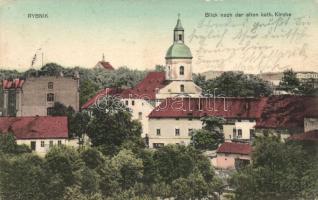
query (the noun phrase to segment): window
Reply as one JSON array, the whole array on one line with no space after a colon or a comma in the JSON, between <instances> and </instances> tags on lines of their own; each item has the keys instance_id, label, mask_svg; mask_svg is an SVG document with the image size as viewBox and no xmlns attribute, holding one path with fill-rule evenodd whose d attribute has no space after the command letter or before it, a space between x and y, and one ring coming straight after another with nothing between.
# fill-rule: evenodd
<instances>
[{"instance_id":1,"label":"window","mask_svg":"<svg viewBox=\"0 0 318 200\"><path fill-rule=\"evenodd\" d=\"M138 115L138 120L142 120L142 112L139 112Z\"/></svg>"},{"instance_id":2,"label":"window","mask_svg":"<svg viewBox=\"0 0 318 200\"><path fill-rule=\"evenodd\" d=\"M49 141L49 147L53 147L53 141Z\"/></svg>"},{"instance_id":3,"label":"window","mask_svg":"<svg viewBox=\"0 0 318 200\"><path fill-rule=\"evenodd\" d=\"M36 141L31 141L30 144L32 152L33 151L37 150L36 149Z\"/></svg>"},{"instance_id":4,"label":"window","mask_svg":"<svg viewBox=\"0 0 318 200\"><path fill-rule=\"evenodd\" d=\"M182 41L182 34L179 34L178 37L179 37L179 41Z\"/></svg>"},{"instance_id":5,"label":"window","mask_svg":"<svg viewBox=\"0 0 318 200\"><path fill-rule=\"evenodd\" d=\"M255 130L254 129L250 129L250 139L253 139L255 136Z\"/></svg>"},{"instance_id":6,"label":"window","mask_svg":"<svg viewBox=\"0 0 318 200\"><path fill-rule=\"evenodd\" d=\"M238 138L242 138L242 129L238 129Z\"/></svg>"},{"instance_id":7,"label":"window","mask_svg":"<svg viewBox=\"0 0 318 200\"><path fill-rule=\"evenodd\" d=\"M53 89L53 82L49 82L48 85L48 89Z\"/></svg>"},{"instance_id":8,"label":"window","mask_svg":"<svg viewBox=\"0 0 318 200\"><path fill-rule=\"evenodd\" d=\"M58 140L58 146L61 146L62 144L61 140Z\"/></svg>"},{"instance_id":9,"label":"window","mask_svg":"<svg viewBox=\"0 0 318 200\"><path fill-rule=\"evenodd\" d=\"M128 106L128 100L126 100L125 103L126 106Z\"/></svg>"},{"instance_id":10,"label":"window","mask_svg":"<svg viewBox=\"0 0 318 200\"><path fill-rule=\"evenodd\" d=\"M43 141L41 141L41 147L44 147L45 146L45 142Z\"/></svg>"},{"instance_id":11,"label":"window","mask_svg":"<svg viewBox=\"0 0 318 200\"><path fill-rule=\"evenodd\" d=\"M47 110L47 114L48 116L52 115L52 114L54 110L54 108L52 107L48 107Z\"/></svg>"},{"instance_id":12,"label":"window","mask_svg":"<svg viewBox=\"0 0 318 200\"><path fill-rule=\"evenodd\" d=\"M192 136L193 134L193 130L194 129L190 128L188 130L188 136Z\"/></svg>"},{"instance_id":13,"label":"window","mask_svg":"<svg viewBox=\"0 0 318 200\"><path fill-rule=\"evenodd\" d=\"M175 130L175 136L180 136L180 130L181 129L177 128Z\"/></svg>"},{"instance_id":14,"label":"window","mask_svg":"<svg viewBox=\"0 0 318 200\"><path fill-rule=\"evenodd\" d=\"M180 66L179 70L179 74L182 75L184 75L184 66Z\"/></svg>"},{"instance_id":15,"label":"window","mask_svg":"<svg viewBox=\"0 0 318 200\"><path fill-rule=\"evenodd\" d=\"M233 137L235 140L236 136L236 128L233 128Z\"/></svg>"},{"instance_id":16,"label":"window","mask_svg":"<svg viewBox=\"0 0 318 200\"><path fill-rule=\"evenodd\" d=\"M159 136L161 135L161 130L160 129L156 129L156 135Z\"/></svg>"},{"instance_id":17,"label":"window","mask_svg":"<svg viewBox=\"0 0 318 200\"><path fill-rule=\"evenodd\" d=\"M133 99L132 101L132 106L136 105L135 104L135 101Z\"/></svg>"},{"instance_id":18,"label":"window","mask_svg":"<svg viewBox=\"0 0 318 200\"><path fill-rule=\"evenodd\" d=\"M164 143L153 143L153 148L159 148L164 146Z\"/></svg>"},{"instance_id":19,"label":"window","mask_svg":"<svg viewBox=\"0 0 318 200\"><path fill-rule=\"evenodd\" d=\"M184 92L184 85L180 85L180 92Z\"/></svg>"},{"instance_id":20,"label":"window","mask_svg":"<svg viewBox=\"0 0 318 200\"><path fill-rule=\"evenodd\" d=\"M54 94L52 93L48 93L47 96L47 101L49 102L53 102L54 100Z\"/></svg>"}]
</instances>

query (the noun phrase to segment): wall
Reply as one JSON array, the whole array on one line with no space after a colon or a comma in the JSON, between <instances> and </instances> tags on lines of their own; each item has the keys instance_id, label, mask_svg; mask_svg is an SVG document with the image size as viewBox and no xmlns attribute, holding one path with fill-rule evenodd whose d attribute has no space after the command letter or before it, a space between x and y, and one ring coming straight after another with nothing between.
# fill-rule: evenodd
<instances>
[{"instance_id":1,"label":"wall","mask_svg":"<svg viewBox=\"0 0 318 200\"><path fill-rule=\"evenodd\" d=\"M251 159L249 155L233 154L229 154L217 153L216 164L214 167L216 168L223 169L235 169L235 159L250 160L252 160Z\"/></svg>"},{"instance_id":2,"label":"wall","mask_svg":"<svg viewBox=\"0 0 318 200\"><path fill-rule=\"evenodd\" d=\"M159 99L164 99L178 96L179 95L186 94L191 96L192 97L200 97L201 95L202 90L199 86L195 85L192 81L172 81L172 82L163 88L159 90L160 91L156 94L156 98ZM181 92L180 89L180 85L184 85L184 92Z\"/></svg>"},{"instance_id":3,"label":"wall","mask_svg":"<svg viewBox=\"0 0 318 200\"><path fill-rule=\"evenodd\" d=\"M47 108L53 106L55 102L60 102L67 106L72 106L76 112L79 110L79 80L74 79L70 77L33 77L27 79L24 84L22 89L21 106L17 113L17 116L33 116L37 115L42 116L47 116ZM54 93L54 102L47 102L47 93ZM48 89L48 83L53 81L53 89Z\"/></svg>"},{"instance_id":4,"label":"wall","mask_svg":"<svg viewBox=\"0 0 318 200\"><path fill-rule=\"evenodd\" d=\"M201 129L202 127L202 122L198 119L194 119L190 120L186 118L181 118L177 121L176 118L166 118L162 119L158 118L152 118L150 119L149 120L149 147L153 149L153 143L163 143L164 145L171 144L184 144L186 145L190 143L191 136L189 136L188 131L188 129ZM175 131L176 127L180 129L180 134L179 136L175 136ZM161 129L160 130L161 135L157 137L157 129Z\"/></svg>"},{"instance_id":5,"label":"wall","mask_svg":"<svg viewBox=\"0 0 318 200\"><path fill-rule=\"evenodd\" d=\"M74 146L74 144L70 145L68 139L27 139L19 140L18 138L17 143L19 145L24 144L30 147L31 149L31 141L35 141L36 142L36 146L35 153L37 153L39 155L43 156L49 151L50 147L49 145L50 141L53 141L53 145L58 145L58 141L61 141L61 144L64 145L70 146ZM44 141L44 147L41 147L41 141Z\"/></svg>"},{"instance_id":6,"label":"wall","mask_svg":"<svg viewBox=\"0 0 318 200\"><path fill-rule=\"evenodd\" d=\"M304 132L307 132L313 130L318 130L318 118L305 118L304 121Z\"/></svg>"},{"instance_id":7,"label":"wall","mask_svg":"<svg viewBox=\"0 0 318 200\"><path fill-rule=\"evenodd\" d=\"M149 128L148 127L148 116L150 113L154 108L150 103L143 99L121 99L122 102L128 107L132 110L132 119L134 119L140 121L142 125L142 137L145 137L148 132ZM141 119L139 119L139 114L141 111L142 115ZM134 102L134 106L133 104L132 102Z\"/></svg>"}]
</instances>

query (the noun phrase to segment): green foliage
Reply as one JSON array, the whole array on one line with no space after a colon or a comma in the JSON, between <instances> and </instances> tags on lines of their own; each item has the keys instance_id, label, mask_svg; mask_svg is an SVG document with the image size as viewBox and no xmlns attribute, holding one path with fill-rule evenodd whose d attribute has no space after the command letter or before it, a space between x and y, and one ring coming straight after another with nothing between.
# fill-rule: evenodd
<instances>
[{"instance_id":1,"label":"green foliage","mask_svg":"<svg viewBox=\"0 0 318 200\"><path fill-rule=\"evenodd\" d=\"M124 149L125 150L122 150L115 156L111 159L111 164L116 173L119 175L119 184L120 182L122 188L124 189L128 189L140 180L141 180L143 173L143 164L141 159L136 158L132 151Z\"/></svg>"},{"instance_id":2,"label":"green foliage","mask_svg":"<svg viewBox=\"0 0 318 200\"><path fill-rule=\"evenodd\" d=\"M6 134L0 133L0 152L12 154L28 153L32 151L30 149L28 146L24 145L17 145L15 137L13 133L8 133Z\"/></svg>"},{"instance_id":3,"label":"green foliage","mask_svg":"<svg viewBox=\"0 0 318 200\"><path fill-rule=\"evenodd\" d=\"M220 143L221 145L224 141L224 135L222 131L223 125L225 123L225 119L220 117L204 117L201 119L203 123L203 129L197 130L194 131L191 138L192 143L196 149L203 150L213 150L217 148Z\"/></svg>"},{"instance_id":4,"label":"green foliage","mask_svg":"<svg viewBox=\"0 0 318 200\"><path fill-rule=\"evenodd\" d=\"M123 105L119 100L112 98L106 98L99 103L99 105L92 108L92 115L93 117L88 127L88 131L87 133L91 140L93 146L96 146L106 154L113 155L117 153L120 149L121 145L129 141L139 145L143 147L141 136L141 124L136 121L132 121L132 116L128 108Z\"/></svg>"},{"instance_id":5,"label":"green foliage","mask_svg":"<svg viewBox=\"0 0 318 200\"><path fill-rule=\"evenodd\" d=\"M300 83L300 82L296 76L296 73L291 70L287 70L283 72L283 77L279 84L279 88L288 92L297 93L299 89Z\"/></svg>"},{"instance_id":6,"label":"green foliage","mask_svg":"<svg viewBox=\"0 0 318 200\"><path fill-rule=\"evenodd\" d=\"M46 181L45 180L45 173L42 167L43 163L43 160L36 156L31 154L23 154L19 156L9 157L0 157L0 186L1 190L0 199L28 200L29 199L40 200L45 199L44 189Z\"/></svg>"},{"instance_id":7,"label":"green foliage","mask_svg":"<svg viewBox=\"0 0 318 200\"><path fill-rule=\"evenodd\" d=\"M201 75L197 76L194 80L196 84L202 88L204 95L222 95L228 97L252 97L267 96L272 94L272 90L269 83L263 80L256 76L252 75L246 75L242 73L238 72L224 72L222 75L214 79L207 80Z\"/></svg>"},{"instance_id":8,"label":"green foliage","mask_svg":"<svg viewBox=\"0 0 318 200\"><path fill-rule=\"evenodd\" d=\"M80 106L81 106L85 103L96 94L99 89L98 85L93 82L92 81L87 79L88 80L85 80L81 81L80 86Z\"/></svg>"},{"instance_id":9,"label":"green foliage","mask_svg":"<svg viewBox=\"0 0 318 200\"><path fill-rule=\"evenodd\" d=\"M288 143L281 143L278 138L269 137L261 138L256 141L255 151L252 156L253 161L251 165L234 175L230 182L236 189L235 193L236 199L271 199L275 200L284 199L303 199L309 197L313 197L317 195L318 189L310 186L317 186L317 174L313 174L318 170L317 160L312 160L312 156L308 156L308 153L299 145ZM308 177L310 173L311 178Z\"/></svg>"}]
</instances>

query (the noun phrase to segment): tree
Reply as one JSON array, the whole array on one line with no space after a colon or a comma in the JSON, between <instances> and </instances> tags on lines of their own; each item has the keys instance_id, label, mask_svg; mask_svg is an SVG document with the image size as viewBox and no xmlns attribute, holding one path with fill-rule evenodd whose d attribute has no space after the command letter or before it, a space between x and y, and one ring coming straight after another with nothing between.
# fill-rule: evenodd
<instances>
[{"instance_id":1,"label":"tree","mask_svg":"<svg viewBox=\"0 0 318 200\"><path fill-rule=\"evenodd\" d=\"M120 184L123 189L128 189L134 186L137 182L137 181L141 180L143 173L143 164L141 159L135 157L135 156L132 151L124 149L120 151L117 155L112 158L111 163L111 164L116 171L120 176L119 181Z\"/></svg>"},{"instance_id":2,"label":"tree","mask_svg":"<svg viewBox=\"0 0 318 200\"><path fill-rule=\"evenodd\" d=\"M91 98L96 95L97 92L99 88L98 85L91 81L87 79L80 82L80 106L81 106L85 103Z\"/></svg>"},{"instance_id":3,"label":"tree","mask_svg":"<svg viewBox=\"0 0 318 200\"><path fill-rule=\"evenodd\" d=\"M46 64L42 67L41 68L39 71L39 75L44 76L60 76L64 69L62 66L55 63L48 63Z\"/></svg>"},{"instance_id":4,"label":"tree","mask_svg":"<svg viewBox=\"0 0 318 200\"><path fill-rule=\"evenodd\" d=\"M66 188L71 186L77 182L79 178L75 175L83 168L84 164L80 157L78 153L75 149L63 146L59 147L52 147L45 157L44 168L46 176L46 179L48 182L46 189L46 195L48 199L61 199L63 195Z\"/></svg>"},{"instance_id":5,"label":"tree","mask_svg":"<svg viewBox=\"0 0 318 200\"><path fill-rule=\"evenodd\" d=\"M224 135L222 131L223 127L224 122L225 124L225 119L220 117L212 117L206 116L208 117L204 117L201 119L203 123L203 129L194 131L191 138L192 144L193 144L195 148L202 150L213 150L217 148L220 143L221 145L224 141Z\"/></svg>"},{"instance_id":6,"label":"tree","mask_svg":"<svg viewBox=\"0 0 318 200\"><path fill-rule=\"evenodd\" d=\"M41 200L46 198L44 192L46 183L45 174L42 168L43 160L37 156L32 154L21 154L23 155L16 156L0 157L0 189L1 187L0 199L4 199L27 200L32 199L37 200Z\"/></svg>"},{"instance_id":7,"label":"tree","mask_svg":"<svg viewBox=\"0 0 318 200\"><path fill-rule=\"evenodd\" d=\"M5 134L1 133L0 134L0 152L11 154L14 154L27 153L31 152L30 148L26 145L19 145L16 143L16 139L13 133L10 132Z\"/></svg>"},{"instance_id":8,"label":"tree","mask_svg":"<svg viewBox=\"0 0 318 200\"><path fill-rule=\"evenodd\" d=\"M117 153L120 149L121 145L125 143L126 141L130 141L142 147L144 146L141 137L141 125L139 122L132 120L132 115L128 108L123 105L119 100L111 97L107 97L101 101L95 106L91 109L92 113L92 119L88 126L88 130L87 133L91 140L93 146L97 147L101 150L106 154L113 155Z\"/></svg>"},{"instance_id":9,"label":"tree","mask_svg":"<svg viewBox=\"0 0 318 200\"><path fill-rule=\"evenodd\" d=\"M300 82L297 77L295 72L291 69L283 72L283 76L282 79L279 84L279 88L288 92L297 93L298 93L300 85Z\"/></svg>"},{"instance_id":10,"label":"tree","mask_svg":"<svg viewBox=\"0 0 318 200\"><path fill-rule=\"evenodd\" d=\"M281 143L279 139L280 138L272 137L257 138L252 157L252 164L234 175L233 176L230 181L231 185L235 187L235 195L236 199L271 199L275 200L284 199L304 199L304 193L307 196L314 196L318 191L309 189L313 185L317 185L317 175L311 173L318 170L317 160L313 159L300 145L288 143ZM307 178L310 173L313 177L311 178Z\"/></svg>"},{"instance_id":11,"label":"tree","mask_svg":"<svg viewBox=\"0 0 318 200\"><path fill-rule=\"evenodd\" d=\"M242 73L238 72L224 72L222 75L216 78L205 81L203 77L197 78L196 82L202 87L203 91L202 91L204 95L222 95L228 97L252 97L267 96L272 94L272 89L269 82L263 80L256 76L252 75L246 75Z\"/></svg>"}]
</instances>

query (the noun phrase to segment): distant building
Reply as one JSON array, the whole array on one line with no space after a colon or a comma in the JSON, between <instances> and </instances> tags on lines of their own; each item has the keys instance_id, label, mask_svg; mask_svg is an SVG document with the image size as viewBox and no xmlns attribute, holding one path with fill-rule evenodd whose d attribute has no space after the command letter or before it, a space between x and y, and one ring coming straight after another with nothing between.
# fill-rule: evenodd
<instances>
[{"instance_id":1,"label":"distant building","mask_svg":"<svg viewBox=\"0 0 318 200\"><path fill-rule=\"evenodd\" d=\"M262 73L258 74L258 77L266 81L267 81L272 84L272 86L276 87L277 86L278 86L283 77L283 72L265 72L267 73Z\"/></svg>"},{"instance_id":2,"label":"distant building","mask_svg":"<svg viewBox=\"0 0 318 200\"><path fill-rule=\"evenodd\" d=\"M112 71L110 70L114 70L113 66L108 62L105 61L104 56L104 54L102 60L97 63L94 68L109 70Z\"/></svg>"},{"instance_id":3,"label":"distant building","mask_svg":"<svg viewBox=\"0 0 318 200\"><path fill-rule=\"evenodd\" d=\"M43 116L41 117L0 117L0 134L4 134L9 132L13 133L16 138L18 144L24 144L30 147L32 151L33 151L40 155L45 155L48 151L51 148L55 145L68 145L73 146L77 143L68 139L68 126L67 117L61 117Z\"/></svg>"},{"instance_id":4,"label":"distant building","mask_svg":"<svg viewBox=\"0 0 318 200\"><path fill-rule=\"evenodd\" d=\"M3 80L2 85L2 104L1 106L2 116L45 116L49 115L55 102L59 102L67 106L71 106L75 111L79 110L79 78L56 76L42 76L40 77L30 77L25 80L18 79L12 80Z\"/></svg>"},{"instance_id":5,"label":"distant building","mask_svg":"<svg viewBox=\"0 0 318 200\"><path fill-rule=\"evenodd\" d=\"M249 164L251 161L252 146L249 144L238 143L234 143L224 142L217 150L217 155L214 167L218 169L230 170L239 169Z\"/></svg>"},{"instance_id":6,"label":"distant building","mask_svg":"<svg viewBox=\"0 0 318 200\"><path fill-rule=\"evenodd\" d=\"M318 72L296 72L296 76L300 81L300 82L309 84L314 88L318 88Z\"/></svg>"}]
</instances>

